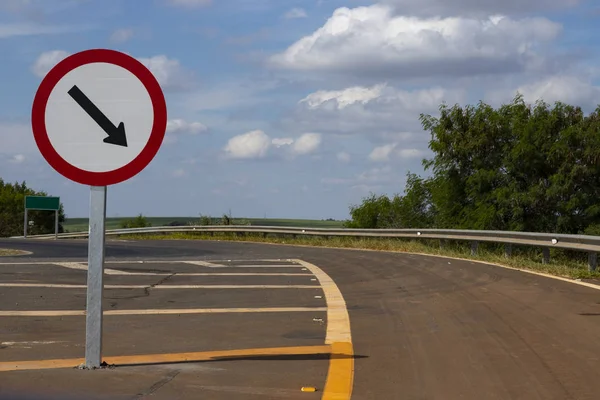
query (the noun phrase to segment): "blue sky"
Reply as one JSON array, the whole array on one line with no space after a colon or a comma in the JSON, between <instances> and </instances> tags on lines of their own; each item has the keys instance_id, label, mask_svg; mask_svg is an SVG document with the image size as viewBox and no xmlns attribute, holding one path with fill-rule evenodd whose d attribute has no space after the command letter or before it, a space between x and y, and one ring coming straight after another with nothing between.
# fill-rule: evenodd
<instances>
[{"instance_id":1,"label":"blue sky","mask_svg":"<svg viewBox=\"0 0 600 400\"><path fill-rule=\"evenodd\" d=\"M600 7L592 1L562 0L454 0L146 0L3 0L0 5L0 38L2 89L0 96L0 177L8 181L27 181L30 186L61 197L69 217L87 217L90 190L59 175L43 160L33 141L29 116L33 96L46 71L67 55L90 48L109 48L129 53L147 65L161 83L166 96L170 122L165 141L154 162L130 181L108 188L108 215L195 216L199 214L220 215L230 210L237 217L306 218L348 218L348 207L370 193L402 193L406 171L422 173L421 158L430 156L427 145L430 135L419 127L419 113L435 114L440 102L469 104L482 100L496 106L511 99L519 90L527 100L565 101L592 110L600 103L599 60Z\"/></svg>"}]
</instances>

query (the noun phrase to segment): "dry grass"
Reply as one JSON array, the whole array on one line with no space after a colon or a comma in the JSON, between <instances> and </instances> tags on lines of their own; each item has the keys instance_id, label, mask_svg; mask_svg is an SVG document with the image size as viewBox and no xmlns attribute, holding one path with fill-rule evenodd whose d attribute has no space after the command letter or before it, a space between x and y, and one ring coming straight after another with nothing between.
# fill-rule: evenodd
<instances>
[{"instance_id":1,"label":"dry grass","mask_svg":"<svg viewBox=\"0 0 600 400\"><path fill-rule=\"evenodd\" d=\"M419 253L483 261L515 268L540 272L562 277L576 279L600 279L600 271L589 272L587 265L587 255L583 253L575 253L558 249L551 249L551 256L550 263L542 264L542 253L541 249L513 246L513 256L509 259L505 259L502 245L486 243L480 243L477 256L471 256L470 248L467 244L449 241L445 247L441 249L437 240L430 240L362 238L335 237L327 238L310 236L286 237L271 235L264 237L259 234L244 234L216 233L212 235L205 233L172 233L168 234L141 234L120 236L124 239L147 240L221 240L308 246L370 250L415 253Z\"/></svg>"}]
</instances>

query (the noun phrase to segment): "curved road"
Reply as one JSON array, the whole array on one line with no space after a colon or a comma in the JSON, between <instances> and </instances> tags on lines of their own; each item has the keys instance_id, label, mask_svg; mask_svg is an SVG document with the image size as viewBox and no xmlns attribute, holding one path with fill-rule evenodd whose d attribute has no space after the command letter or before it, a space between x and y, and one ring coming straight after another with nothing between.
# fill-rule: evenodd
<instances>
[{"instance_id":1,"label":"curved road","mask_svg":"<svg viewBox=\"0 0 600 400\"><path fill-rule=\"evenodd\" d=\"M107 241L106 253L107 259L212 259L263 259L286 258L301 259L319 266L337 283L348 305L356 360L352 399L519 399L536 400L597 399L600 394L600 290L479 263L428 256L228 242L174 241ZM34 261L40 259L87 260L87 241L44 241L2 240L0 247L28 250L32 255L10 258L3 257L1 261Z\"/></svg>"}]
</instances>

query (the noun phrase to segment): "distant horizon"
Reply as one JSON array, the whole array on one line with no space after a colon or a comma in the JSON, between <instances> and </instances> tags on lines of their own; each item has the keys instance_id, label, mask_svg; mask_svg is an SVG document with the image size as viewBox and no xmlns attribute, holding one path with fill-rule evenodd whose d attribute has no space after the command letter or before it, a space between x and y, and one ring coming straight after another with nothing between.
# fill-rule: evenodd
<instances>
[{"instance_id":1,"label":"distant horizon","mask_svg":"<svg viewBox=\"0 0 600 400\"><path fill-rule=\"evenodd\" d=\"M304 218L282 217L258 217L236 216L234 214L233 219L253 219L276 220L296 220L317 221L326 220L329 218L333 219L335 221L340 221L350 218L337 218L331 217L323 218ZM193 219L200 218L200 215L194 216L161 216L145 215L142 213L143 216L147 218L174 219ZM127 215L107 216L106 219L114 219L133 218L137 217L139 213L135 215ZM74 217L66 216L64 220L83 219L89 219L89 216L83 217ZM222 214L220 215L214 215L208 217L216 218L220 218Z\"/></svg>"}]
</instances>

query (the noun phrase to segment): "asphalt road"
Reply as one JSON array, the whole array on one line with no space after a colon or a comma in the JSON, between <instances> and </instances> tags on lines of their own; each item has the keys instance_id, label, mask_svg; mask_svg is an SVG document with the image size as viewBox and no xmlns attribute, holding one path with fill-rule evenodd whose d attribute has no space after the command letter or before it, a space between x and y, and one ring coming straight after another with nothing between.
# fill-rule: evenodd
<instances>
[{"instance_id":1,"label":"asphalt road","mask_svg":"<svg viewBox=\"0 0 600 400\"><path fill-rule=\"evenodd\" d=\"M427 256L228 242L170 241L147 241L133 242L107 241L107 260L189 259L206 260L299 259L317 265L333 279L343 294L349 313L355 355L353 399L512 399L535 400L597 399L600 392L599 368L600 355L600 291L574 284L478 263ZM42 260L85 261L87 256L87 241L40 241L0 240L0 248L13 248L31 251L31 255L11 258L1 257L0 262L33 262ZM319 332L307 332L290 321L290 329L311 337ZM285 298L278 298L283 306Z\"/></svg>"}]
</instances>

